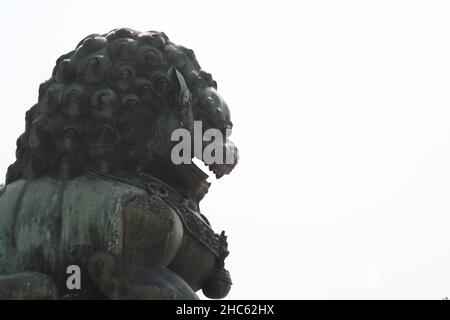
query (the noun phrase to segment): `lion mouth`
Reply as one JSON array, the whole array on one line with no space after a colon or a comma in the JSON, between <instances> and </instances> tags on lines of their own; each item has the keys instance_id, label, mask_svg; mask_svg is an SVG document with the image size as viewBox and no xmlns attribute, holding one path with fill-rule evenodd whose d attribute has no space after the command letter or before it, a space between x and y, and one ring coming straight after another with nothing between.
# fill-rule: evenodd
<instances>
[{"instance_id":1,"label":"lion mouth","mask_svg":"<svg viewBox=\"0 0 450 320\"><path fill-rule=\"evenodd\" d=\"M213 163L205 161L205 158L201 159L203 163L208 169L208 170L214 174L217 179L219 179L225 175L230 174L233 169L237 165L239 157L237 148L232 141L230 141L227 137L231 135L231 132L233 124L229 121L218 121L217 119L213 119L204 113L197 113L197 121L202 121L202 125L203 133L209 129L215 129L219 130L222 135L223 139L220 143L220 147L223 148L223 157L222 161L214 162ZM208 144L204 143L203 148Z\"/></svg>"},{"instance_id":2,"label":"lion mouth","mask_svg":"<svg viewBox=\"0 0 450 320\"><path fill-rule=\"evenodd\" d=\"M222 163L213 163L209 165L205 163L208 167L209 171L213 172L218 180L225 175L230 174L237 164L239 159L239 154L238 149L231 140L226 139L225 143L223 145L225 158Z\"/></svg>"}]
</instances>

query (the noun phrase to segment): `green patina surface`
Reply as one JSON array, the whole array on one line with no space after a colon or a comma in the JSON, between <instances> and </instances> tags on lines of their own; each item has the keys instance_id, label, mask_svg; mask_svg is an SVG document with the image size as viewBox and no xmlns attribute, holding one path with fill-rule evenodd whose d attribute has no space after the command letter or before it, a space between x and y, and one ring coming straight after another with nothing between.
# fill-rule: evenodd
<instances>
[{"instance_id":1,"label":"green patina surface","mask_svg":"<svg viewBox=\"0 0 450 320\"><path fill-rule=\"evenodd\" d=\"M91 176L82 176L68 181L58 181L47 177L34 180L20 180L8 185L0 200L0 269L4 272L28 271L35 265L42 265L44 270L30 270L46 272L53 274L76 260L79 253L86 250L95 252L103 251L119 255L122 249L122 205L129 198L146 192L133 186L118 182L99 179ZM38 264L36 259L42 260Z\"/></svg>"}]
</instances>

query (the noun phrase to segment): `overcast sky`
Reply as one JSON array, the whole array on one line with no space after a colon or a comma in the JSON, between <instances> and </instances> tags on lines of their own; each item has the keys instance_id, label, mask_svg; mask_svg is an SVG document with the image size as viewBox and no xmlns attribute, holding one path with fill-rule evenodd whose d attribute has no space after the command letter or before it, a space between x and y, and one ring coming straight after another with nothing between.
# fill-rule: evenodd
<instances>
[{"instance_id":1,"label":"overcast sky","mask_svg":"<svg viewBox=\"0 0 450 320\"><path fill-rule=\"evenodd\" d=\"M231 253L227 260L234 284L228 298L302 299L319 298L418 298L441 299L450 294L450 2L446 1L229 1L59 1L8 1L2 4L0 15L2 75L0 79L2 98L0 110L0 175L4 177L7 167L14 160L15 140L23 132L25 112L37 101L38 85L50 76L56 58L73 49L82 38L91 33L104 33L116 27L164 31L172 41L193 49L202 67L217 79L219 92L229 104L234 125L232 139L240 149L241 162L232 174L217 181L211 176L212 186L201 207L217 232L227 230Z\"/></svg>"}]
</instances>

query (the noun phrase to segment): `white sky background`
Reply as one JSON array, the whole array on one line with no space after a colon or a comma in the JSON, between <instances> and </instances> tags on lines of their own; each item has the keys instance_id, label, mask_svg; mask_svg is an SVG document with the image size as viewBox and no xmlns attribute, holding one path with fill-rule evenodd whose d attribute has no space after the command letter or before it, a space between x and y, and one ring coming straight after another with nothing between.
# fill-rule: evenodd
<instances>
[{"instance_id":1,"label":"white sky background","mask_svg":"<svg viewBox=\"0 0 450 320\"><path fill-rule=\"evenodd\" d=\"M219 85L219 91L231 108L234 127L232 139L240 149L241 161L233 174L213 183L201 207L217 231L227 230L231 253L226 262L235 283L228 298L306 299L313 298L407 298L441 299L450 293L450 1L220 1L60 1L9 1L2 4L0 14L2 76L0 80L2 103L0 110L0 175L4 177L8 165L13 162L16 138L23 132L25 112L37 101L38 85L50 76L56 58L74 48L81 39L90 33L104 33L116 27L129 27L139 30L162 30L173 41L193 49L202 67L213 74Z\"/></svg>"}]
</instances>

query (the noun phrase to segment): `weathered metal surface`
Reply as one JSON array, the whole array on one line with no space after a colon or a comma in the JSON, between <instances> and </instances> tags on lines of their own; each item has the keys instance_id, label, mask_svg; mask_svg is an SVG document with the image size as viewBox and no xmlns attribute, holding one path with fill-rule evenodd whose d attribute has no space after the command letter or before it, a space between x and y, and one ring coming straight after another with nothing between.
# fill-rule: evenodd
<instances>
[{"instance_id":1,"label":"weathered metal surface","mask_svg":"<svg viewBox=\"0 0 450 320\"><path fill-rule=\"evenodd\" d=\"M9 167L5 187L0 189L0 271L6 273L0 282L17 278L17 288L21 288L19 272L36 271L36 284L47 275L54 282L60 297L103 298L197 298L193 292L205 287L204 293L214 298L221 298L227 294L231 285L229 274L224 268L224 261L228 253L226 237L215 233L199 209L199 203L209 189L208 176L192 163L176 165L171 161L171 151L175 143L171 138L173 130L183 128L194 134L194 121L203 121L203 131L214 129L224 133L232 127L228 106L216 91L217 85L210 74L202 70L192 50L173 44L163 32L140 32L129 29L117 29L103 35L91 35L82 40L76 48L58 59L50 79L40 86L38 103L27 112L25 132L17 139L16 161ZM78 294L69 293L65 285L66 267L73 263L91 272L83 272L84 289ZM226 138L219 146L235 156L232 163L206 163L218 179L231 171L237 163L237 148ZM111 259L117 277L88 267ZM119 287L127 288L128 293L124 295L106 292L108 281L116 281ZM174 286L169 283L176 283L179 289L172 291L166 289ZM171 281L159 281L167 276Z\"/></svg>"},{"instance_id":2,"label":"weathered metal surface","mask_svg":"<svg viewBox=\"0 0 450 320\"><path fill-rule=\"evenodd\" d=\"M104 254L94 254L90 260L89 265L89 274L99 289L104 293L107 298L116 300L133 299L157 299L161 300L176 299L198 299L198 297L187 283L175 273L166 268L156 267L138 267L132 266L125 267L119 263L112 256Z\"/></svg>"},{"instance_id":3,"label":"weathered metal surface","mask_svg":"<svg viewBox=\"0 0 450 320\"><path fill-rule=\"evenodd\" d=\"M38 271L49 275L56 280L60 287L65 286L66 268L72 264L86 265L86 261L80 258L91 252L103 251L118 255L122 252L123 231L122 206L127 197L131 194L145 194L142 190L122 184L114 184L98 179L83 176L67 181L61 181L46 177L32 180L20 180L8 185L6 191L0 199L0 207L2 211L0 218L0 267L3 272Z\"/></svg>"},{"instance_id":4,"label":"weathered metal surface","mask_svg":"<svg viewBox=\"0 0 450 320\"><path fill-rule=\"evenodd\" d=\"M31 272L24 272L20 273L16 273L3 275L0 274L0 300L23 300L27 299L48 300L57 299L58 297L56 286L51 278L43 273Z\"/></svg>"}]
</instances>

